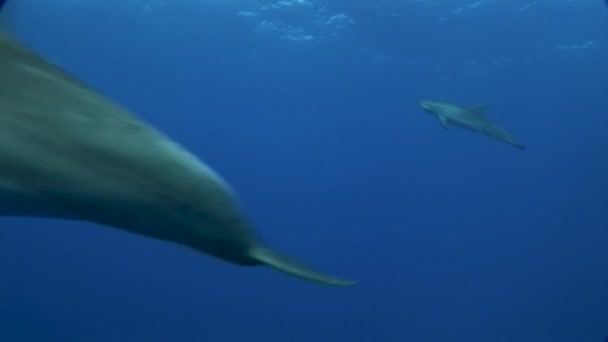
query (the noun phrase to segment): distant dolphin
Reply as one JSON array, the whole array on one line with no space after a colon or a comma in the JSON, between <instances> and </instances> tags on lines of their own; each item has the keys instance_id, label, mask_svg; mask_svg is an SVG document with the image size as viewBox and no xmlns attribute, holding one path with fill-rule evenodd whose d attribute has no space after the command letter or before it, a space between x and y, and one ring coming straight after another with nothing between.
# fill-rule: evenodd
<instances>
[{"instance_id":1,"label":"distant dolphin","mask_svg":"<svg viewBox=\"0 0 608 342\"><path fill-rule=\"evenodd\" d=\"M328 285L347 286L355 283L316 272L262 246L240 209L236 196L222 179L193 155L153 128L43 59L5 33L0 32L0 215L40 217L87 221L120 229L145 236L181 244L239 265L265 265L303 279Z\"/></svg>"},{"instance_id":2,"label":"distant dolphin","mask_svg":"<svg viewBox=\"0 0 608 342\"><path fill-rule=\"evenodd\" d=\"M485 106L481 105L468 108L455 105L443 102L429 101L423 101L418 105L426 111L437 116L441 124L447 129L450 125L456 126L476 132L484 134L512 145L524 151L524 146L516 142L508 132L495 124L484 115Z\"/></svg>"}]
</instances>

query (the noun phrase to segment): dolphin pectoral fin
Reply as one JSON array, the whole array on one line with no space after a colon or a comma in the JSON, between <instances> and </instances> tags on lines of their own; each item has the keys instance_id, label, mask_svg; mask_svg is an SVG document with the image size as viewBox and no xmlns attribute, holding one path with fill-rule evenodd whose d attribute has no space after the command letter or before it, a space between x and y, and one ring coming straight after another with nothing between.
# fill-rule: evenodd
<instances>
[{"instance_id":1,"label":"dolphin pectoral fin","mask_svg":"<svg viewBox=\"0 0 608 342\"><path fill-rule=\"evenodd\" d=\"M278 271L306 280L332 286L350 286L358 284L354 281L349 281L322 274L296 262L274 251L260 247L256 247L251 250L249 254L253 259Z\"/></svg>"},{"instance_id":2,"label":"dolphin pectoral fin","mask_svg":"<svg viewBox=\"0 0 608 342\"><path fill-rule=\"evenodd\" d=\"M438 116L439 120L443 127L447 129L448 128L448 124L447 120L443 117L442 116Z\"/></svg>"}]
</instances>

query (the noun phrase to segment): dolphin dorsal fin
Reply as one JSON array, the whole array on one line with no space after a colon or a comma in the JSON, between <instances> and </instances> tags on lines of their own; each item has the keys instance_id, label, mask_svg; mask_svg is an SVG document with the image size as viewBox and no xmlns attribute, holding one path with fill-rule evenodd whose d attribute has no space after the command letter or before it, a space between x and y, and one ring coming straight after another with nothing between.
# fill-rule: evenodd
<instances>
[{"instance_id":1,"label":"dolphin dorsal fin","mask_svg":"<svg viewBox=\"0 0 608 342\"><path fill-rule=\"evenodd\" d=\"M332 276L322 274L296 262L276 252L266 248L258 247L254 247L249 253L250 257L257 261L274 269L296 277L302 279L326 285L337 286L351 286L357 284L357 282L340 279Z\"/></svg>"},{"instance_id":2,"label":"dolphin dorsal fin","mask_svg":"<svg viewBox=\"0 0 608 342\"><path fill-rule=\"evenodd\" d=\"M469 112L473 115L481 117L485 116L484 115L484 113L487 108L487 105L481 104L482 105L477 105L469 108Z\"/></svg>"}]
</instances>

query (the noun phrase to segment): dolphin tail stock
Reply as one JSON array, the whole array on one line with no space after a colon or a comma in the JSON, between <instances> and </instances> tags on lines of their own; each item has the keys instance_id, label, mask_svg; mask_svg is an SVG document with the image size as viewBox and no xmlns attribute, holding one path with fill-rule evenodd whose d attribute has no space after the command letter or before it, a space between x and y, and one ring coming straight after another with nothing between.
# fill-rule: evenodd
<instances>
[{"instance_id":1,"label":"dolphin tail stock","mask_svg":"<svg viewBox=\"0 0 608 342\"><path fill-rule=\"evenodd\" d=\"M350 286L355 285L359 282L354 281L350 281L323 274L313 270L306 266L300 264L294 261L289 258L269 249L261 247L254 247L249 253L250 257L264 265L268 266L276 270L298 278L321 284L332 286Z\"/></svg>"}]
</instances>

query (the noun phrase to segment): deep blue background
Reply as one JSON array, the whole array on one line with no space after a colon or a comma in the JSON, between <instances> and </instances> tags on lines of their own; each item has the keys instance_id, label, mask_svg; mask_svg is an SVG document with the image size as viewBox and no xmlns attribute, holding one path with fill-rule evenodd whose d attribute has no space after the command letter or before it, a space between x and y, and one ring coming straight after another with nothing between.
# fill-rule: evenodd
<instances>
[{"instance_id":1,"label":"deep blue background","mask_svg":"<svg viewBox=\"0 0 608 342\"><path fill-rule=\"evenodd\" d=\"M4 24L42 55L129 108L196 153L233 184L260 233L270 244L326 271L362 281L356 288L327 288L285 277L268 269L236 267L177 246L83 223L11 218L0 219L0 341L601 341L608 333L608 12L602 0L402 1L395 0L314 2L145 0L104 1L14 0ZM437 120L416 107L422 99L446 100L465 105L488 104L488 115L528 147L525 152L476 134L456 129L444 130Z\"/></svg>"}]
</instances>

